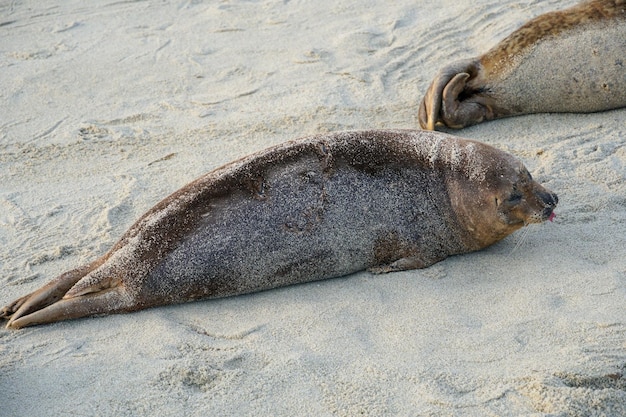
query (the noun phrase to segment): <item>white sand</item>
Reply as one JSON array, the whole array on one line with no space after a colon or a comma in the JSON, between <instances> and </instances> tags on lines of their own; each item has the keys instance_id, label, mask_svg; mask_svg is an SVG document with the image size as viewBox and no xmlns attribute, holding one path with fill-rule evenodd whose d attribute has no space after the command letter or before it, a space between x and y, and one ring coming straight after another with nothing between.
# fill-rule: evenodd
<instances>
[{"instance_id":1,"label":"white sand","mask_svg":"<svg viewBox=\"0 0 626 417\"><path fill-rule=\"evenodd\" d=\"M482 252L452 258L425 270L374 276L367 273L248 296L152 309L132 314L74 321L16 331L0 330L0 415L199 416L626 416L626 331L626 109L590 115L533 115L483 124L455 134L484 141L519 156L537 179L560 195L556 222L530 228L522 245L513 252L521 232ZM574 1L455 0L333 1L224 0L177 2L55 1L0 2L0 301L2 305L42 285L56 275L104 253L134 220L161 198L205 172L235 158L279 142L317 132L361 128L415 128L418 103L437 69L453 60L478 55L530 18Z\"/></svg>"}]
</instances>

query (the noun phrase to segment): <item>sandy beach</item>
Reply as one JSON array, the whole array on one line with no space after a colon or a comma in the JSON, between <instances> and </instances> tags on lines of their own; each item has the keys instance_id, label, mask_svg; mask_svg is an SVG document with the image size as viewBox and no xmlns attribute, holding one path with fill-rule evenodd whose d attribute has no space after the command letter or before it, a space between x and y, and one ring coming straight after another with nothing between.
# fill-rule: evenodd
<instances>
[{"instance_id":1,"label":"sandy beach","mask_svg":"<svg viewBox=\"0 0 626 417\"><path fill-rule=\"evenodd\" d=\"M594 114L538 114L499 120L450 133L490 144L521 158L535 178L560 196L554 222L525 228L484 251L450 258L427 269L378 275L362 272L346 277L243 296L150 309L131 314L77 320L16 331L0 328L0 416L586 416L626 416L626 108ZM454 60L478 56L532 17L577 3L571 0L381 1L220 0L167 2L163 1L0 1L0 307L37 288L59 274L101 256L139 216L170 193L199 176L234 159L284 141L321 132L358 129L418 128L417 106L437 70Z\"/></svg>"}]
</instances>

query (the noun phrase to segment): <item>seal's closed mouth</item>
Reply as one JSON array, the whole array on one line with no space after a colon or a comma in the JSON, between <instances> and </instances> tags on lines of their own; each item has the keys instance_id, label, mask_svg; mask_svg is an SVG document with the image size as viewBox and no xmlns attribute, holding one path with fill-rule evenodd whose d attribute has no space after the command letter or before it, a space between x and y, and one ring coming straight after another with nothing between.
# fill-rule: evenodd
<instances>
[{"instance_id":1,"label":"seal's closed mouth","mask_svg":"<svg viewBox=\"0 0 626 417\"><path fill-rule=\"evenodd\" d=\"M548 193L541 196L543 201L545 205L543 212L543 217L542 215L544 221L548 220L548 221L552 222L556 216L554 212L555 207L558 203L558 197L552 193Z\"/></svg>"}]
</instances>

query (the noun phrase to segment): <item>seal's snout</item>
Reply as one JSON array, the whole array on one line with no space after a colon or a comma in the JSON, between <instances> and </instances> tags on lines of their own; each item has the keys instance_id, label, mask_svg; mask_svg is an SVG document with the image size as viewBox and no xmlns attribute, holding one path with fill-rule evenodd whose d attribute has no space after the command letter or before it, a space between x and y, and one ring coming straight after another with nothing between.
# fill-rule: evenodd
<instances>
[{"instance_id":1,"label":"seal's snout","mask_svg":"<svg viewBox=\"0 0 626 417\"><path fill-rule=\"evenodd\" d=\"M544 204L544 208L542 214L543 221L548 220L552 221L555 218L554 209L558 203L558 198L556 194L549 192L540 192L539 196Z\"/></svg>"},{"instance_id":2,"label":"seal's snout","mask_svg":"<svg viewBox=\"0 0 626 417\"><path fill-rule=\"evenodd\" d=\"M552 221L556 215L555 215L553 207L548 207L543 210L542 217L544 221L547 220Z\"/></svg>"}]
</instances>

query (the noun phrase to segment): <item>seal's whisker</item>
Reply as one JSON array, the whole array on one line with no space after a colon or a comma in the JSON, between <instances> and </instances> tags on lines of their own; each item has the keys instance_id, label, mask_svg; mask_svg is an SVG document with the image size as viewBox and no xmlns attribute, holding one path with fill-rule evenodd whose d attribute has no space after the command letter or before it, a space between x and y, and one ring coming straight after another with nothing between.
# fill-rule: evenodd
<instances>
[{"instance_id":1,"label":"seal's whisker","mask_svg":"<svg viewBox=\"0 0 626 417\"><path fill-rule=\"evenodd\" d=\"M531 229L531 227L524 227L520 236L518 240L513 248L507 256L506 258L509 259L513 254L516 250L518 250L526 240Z\"/></svg>"}]
</instances>

